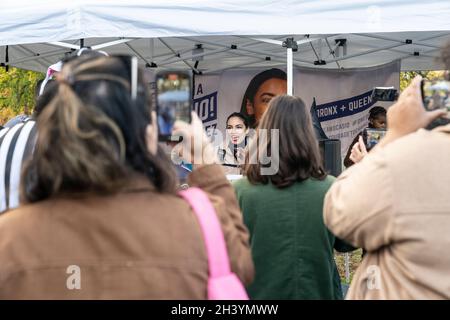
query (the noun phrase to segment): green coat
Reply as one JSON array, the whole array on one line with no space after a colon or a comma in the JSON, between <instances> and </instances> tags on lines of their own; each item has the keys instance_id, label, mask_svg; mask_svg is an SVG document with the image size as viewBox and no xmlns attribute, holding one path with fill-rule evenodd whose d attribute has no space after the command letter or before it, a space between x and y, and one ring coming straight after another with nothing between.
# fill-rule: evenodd
<instances>
[{"instance_id":1,"label":"green coat","mask_svg":"<svg viewBox=\"0 0 450 320\"><path fill-rule=\"evenodd\" d=\"M251 299L342 299L339 275L334 261L333 250L336 240L323 223L323 203L324 197L335 178L329 176L323 181L311 179L297 183L287 188L279 189L270 184L264 185L251 185L246 178L238 180L234 184L239 204L244 216L244 221L250 232L250 243L256 272L254 282L247 288Z\"/></svg>"}]
</instances>

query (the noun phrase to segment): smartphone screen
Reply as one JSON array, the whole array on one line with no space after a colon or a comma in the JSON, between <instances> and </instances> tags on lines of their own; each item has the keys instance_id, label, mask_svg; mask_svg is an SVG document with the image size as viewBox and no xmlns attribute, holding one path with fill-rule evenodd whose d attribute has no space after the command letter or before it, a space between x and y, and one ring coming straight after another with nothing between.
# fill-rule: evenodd
<instances>
[{"instance_id":1,"label":"smartphone screen","mask_svg":"<svg viewBox=\"0 0 450 320\"><path fill-rule=\"evenodd\" d=\"M191 98L191 77L189 73L181 72L162 72L157 74L156 79L157 98L156 96L157 107L156 109L158 122L159 138L160 141L180 141L180 137L176 137L172 136L172 132L175 121L180 120L189 123L191 122L192 99Z\"/></svg>"},{"instance_id":2,"label":"smartphone screen","mask_svg":"<svg viewBox=\"0 0 450 320\"><path fill-rule=\"evenodd\" d=\"M386 130L385 129L381 129L366 128L364 131L363 135L365 136L366 144L366 149L369 150L373 148L385 135L386 134Z\"/></svg>"},{"instance_id":3,"label":"smartphone screen","mask_svg":"<svg viewBox=\"0 0 450 320\"><path fill-rule=\"evenodd\" d=\"M450 118L450 100L449 96L450 90L450 81L441 79L437 80L422 80L422 97L425 108L429 111L438 109L442 109L447 111L447 118Z\"/></svg>"}]
</instances>

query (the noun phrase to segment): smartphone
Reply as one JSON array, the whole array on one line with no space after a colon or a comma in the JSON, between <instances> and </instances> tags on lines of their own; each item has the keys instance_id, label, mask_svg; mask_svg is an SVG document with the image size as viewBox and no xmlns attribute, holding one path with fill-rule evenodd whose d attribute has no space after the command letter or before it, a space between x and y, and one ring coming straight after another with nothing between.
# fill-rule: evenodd
<instances>
[{"instance_id":1,"label":"smartphone","mask_svg":"<svg viewBox=\"0 0 450 320\"><path fill-rule=\"evenodd\" d=\"M450 119L450 81L442 79L432 80L427 80L423 79L421 85L422 100L426 110L429 111L440 109L447 111L446 119Z\"/></svg>"},{"instance_id":2,"label":"smartphone","mask_svg":"<svg viewBox=\"0 0 450 320\"><path fill-rule=\"evenodd\" d=\"M192 99L192 81L190 72L178 71L164 71L156 74L156 109L158 125L158 131L159 141L167 141L178 142L182 140L182 137L173 136L172 133L175 121L180 120L189 123L191 122Z\"/></svg>"},{"instance_id":3,"label":"smartphone","mask_svg":"<svg viewBox=\"0 0 450 320\"><path fill-rule=\"evenodd\" d=\"M373 148L386 134L386 130L384 129L365 128L363 132L363 136L365 141L366 141L366 149L369 150Z\"/></svg>"},{"instance_id":4,"label":"smartphone","mask_svg":"<svg viewBox=\"0 0 450 320\"><path fill-rule=\"evenodd\" d=\"M393 87L375 87L372 92L372 96L375 101L394 101L398 99L398 90Z\"/></svg>"}]
</instances>

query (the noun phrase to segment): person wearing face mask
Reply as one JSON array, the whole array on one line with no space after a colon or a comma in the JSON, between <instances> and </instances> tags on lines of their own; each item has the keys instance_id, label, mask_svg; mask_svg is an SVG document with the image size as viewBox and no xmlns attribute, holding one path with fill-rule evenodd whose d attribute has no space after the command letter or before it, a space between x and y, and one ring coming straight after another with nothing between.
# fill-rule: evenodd
<instances>
[{"instance_id":1,"label":"person wearing face mask","mask_svg":"<svg viewBox=\"0 0 450 320\"><path fill-rule=\"evenodd\" d=\"M226 137L224 145L218 150L219 159L225 170L226 174L234 174L241 175L245 159L245 153L248 142L249 123L247 118L241 113L236 112L229 115L226 122Z\"/></svg>"}]
</instances>

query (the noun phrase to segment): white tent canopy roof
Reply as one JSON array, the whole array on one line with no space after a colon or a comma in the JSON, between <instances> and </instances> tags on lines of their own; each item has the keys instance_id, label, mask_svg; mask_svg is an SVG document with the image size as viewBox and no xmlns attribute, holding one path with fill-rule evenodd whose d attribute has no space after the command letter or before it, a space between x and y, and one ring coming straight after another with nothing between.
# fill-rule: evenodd
<instances>
[{"instance_id":1,"label":"white tent canopy roof","mask_svg":"<svg viewBox=\"0 0 450 320\"><path fill-rule=\"evenodd\" d=\"M73 49L79 48L81 43L110 53L133 54L138 56L141 63L166 68L194 68L198 59L197 70L206 73L234 67L250 66L259 67L286 66L286 48L281 47L281 41L291 37L295 40L308 40L298 45L298 51L294 53L294 65L327 68L349 68L379 65L398 59L402 59L402 70L430 70L443 68L437 59L440 47L450 39L450 1L385 0L381 1L331 1L249 0L245 1L225 0L219 2L182 0L163 1L113 0L91 1L79 0L67 1L43 0L3 0L0 23L0 63L33 70L43 71Z\"/></svg>"}]
</instances>

